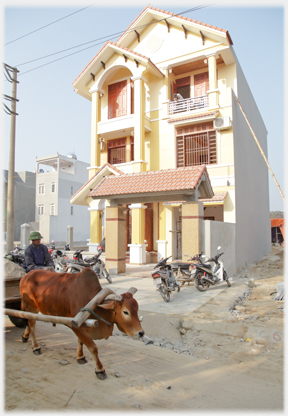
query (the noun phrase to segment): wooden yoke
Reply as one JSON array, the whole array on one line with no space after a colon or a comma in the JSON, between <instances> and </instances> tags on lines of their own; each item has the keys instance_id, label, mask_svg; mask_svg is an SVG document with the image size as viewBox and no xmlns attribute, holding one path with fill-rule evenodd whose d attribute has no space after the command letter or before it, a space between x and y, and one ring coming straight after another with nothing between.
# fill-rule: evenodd
<instances>
[{"instance_id":1,"label":"wooden yoke","mask_svg":"<svg viewBox=\"0 0 288 416\"><path fill-rule=\"evenodd\" d=\"M106 297L111 294L113 294L117 296L113 290L107 287L101 290L85 307L93 310L93 308L99 304L101 304ZM79 328L84 322L88 317L91 313L88 311L80 311L72 320L72 326L75 328Z\"/></svg>"}]
</instances>

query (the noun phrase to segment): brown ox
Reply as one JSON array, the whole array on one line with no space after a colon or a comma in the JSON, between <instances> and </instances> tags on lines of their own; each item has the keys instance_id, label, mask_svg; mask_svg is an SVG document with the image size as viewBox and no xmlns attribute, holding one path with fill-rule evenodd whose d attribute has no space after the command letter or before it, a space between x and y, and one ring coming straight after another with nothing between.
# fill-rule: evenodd
<instances>
[{"instance_id":1,"label":"brown ox","mask_svg":"<svg viewBox=\"0 0 288 416\"><path fill-rule=\"evenodd\" d=\"M64 317L74 317L78 314L79 310L87 305L95 295L103 291L96 273L89 268L85 268L79 273L59 273L43 270L32 270L22 278L19 285L21 294L21 310L29 312L36 313L40 312L45 315L59 316ZM96 367L95 373L99 379L105 379L107 376L104 368L98 356L98 348L92 339L108 339L112 334L115 322L119 330L133 337L142 337L144 333L138 318L138 302L133 298L133 294L128 291L120 296L114 294L114 300L106 300L112 296L109 295L104 302L94 308L94 312L106 321L99 320L98 327L88 327L84 324L78 328L71 328L78 338L77 360L79 364L83 364L87 362L83 353L83 343L87 347L95 359ZM22 338L23 342L27 342L30 334L32 339L32 347L33 351L36 355L41 354L41 350L35 338L35 328L36 320L29 319ZM88 318L95 319L91 313Z\"/></svg>"}]
</instances>

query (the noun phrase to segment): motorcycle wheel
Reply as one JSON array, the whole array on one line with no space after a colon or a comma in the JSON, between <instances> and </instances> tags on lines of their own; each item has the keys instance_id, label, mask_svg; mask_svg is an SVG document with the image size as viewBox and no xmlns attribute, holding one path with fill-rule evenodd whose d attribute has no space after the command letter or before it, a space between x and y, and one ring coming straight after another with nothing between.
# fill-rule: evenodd
<instances>
[{"instance_id":1,"label":"motorcycle wheel","mask_svg":"<svg viewBox=\"0 0 288 416\"><path fill-rule=\"evenodd\" d=\"M112 281L112 280L109 274L106 269L103 269L103 272L102 272L104 276L111 285Z\"/></svg>"},{"instance_id":2,"label":"motorcycle wheel","mask_svg":"<svg viewBox=\"0 0 288 416\"><path fill-rule=\"evenodd\" d=\"M209 288L210 284L208 282L202 281L202 277L204 274L204 272L200 271L199 270L195 276L194 280L195 286L198 290L202 292L207 290Z\"/></svg>"},{"instance_id":3,"label":"motorcycle wheel","mask_svg":"<svg viewBox=\"0 0 288 416\"><path fill-rule=\"evenodd\" d=\"M164 284L162 284L159 289L160 289L160 293L165 302L169 302L170 300L170 292L169 292Z\"/></svg>"},{"instance_id":4,"label":"motorcycle wheel","mask_svg":"<svg viewBox=\"0 0 288 416\"><path fill-rule=\"evenodd\" d=\"M223 274L223 278L226 282L229 288L230 286L231 288L231 281L230 283L229 278L225 270L224 270Z\"/></svg>"}]
</instances>

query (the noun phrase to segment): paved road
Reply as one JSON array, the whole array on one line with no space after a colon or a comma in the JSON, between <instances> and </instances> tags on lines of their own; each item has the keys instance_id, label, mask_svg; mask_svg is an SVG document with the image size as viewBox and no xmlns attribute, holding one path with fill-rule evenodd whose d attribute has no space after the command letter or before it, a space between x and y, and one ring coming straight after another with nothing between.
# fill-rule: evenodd
<instances>
[{"instance_id":1,"label":"paved road","mask_svg":"<svg viewBox=\"0 0 288 416\"><path fill-rule=\"evenodd\" d=\"M142 311L165 313L164 314L187 316L202 305L222 292L222 291L227 288L227 283L221 283L215 286L211 286L206 292L200 292L193 286L184 285L179 292L171 292L171 298L170 302L165 302L162 298L160 294L156 289L151 276L151 272L154 268L154 265L133 266L128 264L126 267L126 273L112 276L113 283L109 284L106 280L102 279L100 281L102 286L104 287L108 286L118 294L120 294L127 290L132 286L138 289L135 297L139 305L140 315Z\"/></svg>"}]
</instances>

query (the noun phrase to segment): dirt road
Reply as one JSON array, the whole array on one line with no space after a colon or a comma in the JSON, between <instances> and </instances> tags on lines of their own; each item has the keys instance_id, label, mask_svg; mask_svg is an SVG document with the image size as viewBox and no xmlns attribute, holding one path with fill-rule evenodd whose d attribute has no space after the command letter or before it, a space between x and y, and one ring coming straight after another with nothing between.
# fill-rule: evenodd
<instances>
[{"instance_id":1,"label":"dirt road","mask_svg":"<svg viewBox=\"0 0 288 416\"><path fill-rule=\"evenodd\" d=\"M4 406L5 410L63 411L92 410L137 411L196 410L266 410L283 410L283 303L273 300L276 284L283 281L283 248L273 247L271 254L257 264L251 266L233 278L232 288L226 287L190 313L178 314L158 313L152 310L140 309L146 334L145 342L132 339L115 331L115 335L107 340L97 341L100 358L106 369L108 377L105 381L98 380L93 372L95 366L89 351L85 349L88 364L80 365L75 361L77 341L71 329L59 325L55 326L37 321L37 337L42 347L42 356L33 356L30 339L26 345L21 342L22 329L14 327L6 317L5 322L5 379ZM187 287L186 291L196 292L195 287ZM142 279L148 282L147 276Z\"/></svg>"}]
</instances>

